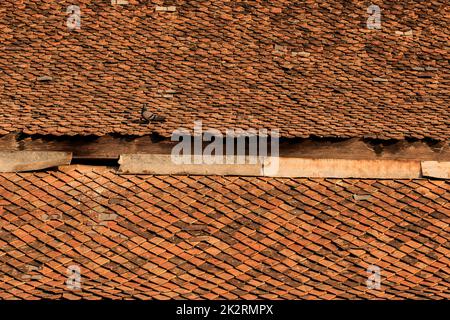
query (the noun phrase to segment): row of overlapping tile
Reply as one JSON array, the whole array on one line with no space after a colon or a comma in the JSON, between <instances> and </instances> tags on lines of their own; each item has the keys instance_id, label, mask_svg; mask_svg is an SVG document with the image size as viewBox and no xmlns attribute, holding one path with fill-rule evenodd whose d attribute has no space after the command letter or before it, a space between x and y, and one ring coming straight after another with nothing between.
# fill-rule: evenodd
<instances>
[{"instance_id":1,"label":"row of overlapping tile","mask_svg":"<svg viewBox=\"0 0 450 320\"><path fill-rule=\"evenodd\" d=\"M0 298L69 298L216 299L277 299L388 298L392 299L415 298L450 299L450 248L449 243L450 183L443 180L375 180L303 179L205 176L153 176L117 175L113 169L71 166L55 171L0 175ZM369 289L367 268L373 266L381 269L381 288ZM68 267L80 267L79 288L68 287Z\"/></svg>"},{"instance_id":2,"label":"row of overlapping tile","mask_svg":"<svg viewBox=\"0 0 450 320\"><path fill-rule=\"evenodd\" d=\"M381 7L381 30L369 30L366 25L369 2L365 1L174 1L130 1L128 5L111 5L110 1L77 1L81 11L81 29L70 31L66 24L69 15L65 10L73 1L25 0L3 0L0 9L0 134L21 131L29 134L82 135L101 135L111 133L143 135L155 132L167 137L178 127L192 128L194 120L201 120L207 128L278 128L285 137L325 136L329 137L420 138L448 139L450 130L449 99L449 54L447 48L450 38L448 10L448 1L373 1ZM140 122L140 110L145 103L154 111L167 116L167 121L161 124L144 124ZM155 11L157 5L176 6L175 12Z\"/></svg>"}]
</instances>

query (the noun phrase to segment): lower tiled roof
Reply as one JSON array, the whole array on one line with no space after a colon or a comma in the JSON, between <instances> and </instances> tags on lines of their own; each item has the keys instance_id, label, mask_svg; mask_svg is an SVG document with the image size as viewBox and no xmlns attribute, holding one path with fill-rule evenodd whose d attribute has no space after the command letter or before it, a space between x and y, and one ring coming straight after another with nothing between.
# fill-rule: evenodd
<instances>
[{"instance_id":1,"label":"lower tiled roof","mask_svg":"<svg viewBox=\"0 0 450 320\"><path fill-rule=\"evenodd\" d=\"M66 167L56 171L0 175L0 298L135 298L242 299L265 298L273 299L390 298L450 298L450 238L449 217L450 183L442 180L381 180L287 179L254 177L188 176L119 176L112 169L97 167ZM66 287L67 267L77 264L81 269L81 290L70 290ZM381 290L366 288L367 269L371 264L381 268Z\"/></svg>"}]
</instances>

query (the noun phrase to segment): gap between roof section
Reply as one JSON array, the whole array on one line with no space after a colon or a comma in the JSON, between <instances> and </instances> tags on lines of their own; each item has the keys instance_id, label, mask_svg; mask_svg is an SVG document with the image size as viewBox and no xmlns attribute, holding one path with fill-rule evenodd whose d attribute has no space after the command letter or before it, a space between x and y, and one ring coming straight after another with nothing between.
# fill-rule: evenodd
<instances>
[{"instance_id":1,"label":"gap between roof section","mask_svg":"<svg viewBox=\"0 0 450 320\"><path fill-rule=\"evenodd\" d=\"M279 156L284 157L322 159L377 159L431 161L450 161L450 140L441 141L429 139L386 140L363 138L342 138L314 137L305 138L279 138ZM113 134L101 136L79 136L29 135L21 133L0 135L0 151L58 151L71 152L74 160L88 160L92 159L105 160L118 160L120 155L140 153L153 154L171 154L172 149L178 142L153 134L142 136L136 136ZM204 142L203 148L210 142Z\"/></svg>"},{"instance_id":2,"label":"gap between roof section","mask_svg":"<svg viewBox=\"0 0 450 320\"><path fill-rule=\"evenodd\" d=\"M278 157L259 157L249 163L242 163L238 160L218 162L214 160L212 164L207 165L203 164L175 164L170 157L171 152L178 141L171 141L155 135L136 136L107 135L102 137L94 136L56 136L11 134L0 136L0 170L9 172L38 170L68 164L84 164L94 166L117 166L121 156L119 172L125 174L169 174L214 175L270 176L291 177L354 178L381 178L392 179L430 177L449 179L450 148L449 141L417 140L391 140L327 138L291 139L280 139ZM278 169L274 171L269 160L278 163ZM248 143L244 154L249 155ZM210 143L204 142L201 151ZM199 152L192 149L192 154Z\"/></svg>"},{"instance_id":3,"label":"gap between roof section","mask_svg":"<svg viewBox=\"0 0 450 320\"><path fill-rule=\"evenodd\" d=\"M287 177L298 178L336 178L401 179L433 178L450 179L450 161L381 160L326 159L310 159L302 158L234 156L214 157L208 165L203 162L195 163L196 155L182 156L187 163L177 163L171 155L153 154L126 154L120 156L118 173L123 174L179 175L201 175L246 176ZM34 171L71 164L72 155L66 152L30 151L1 151L0 156L0 172L15 172Z\"/></svg>"}]
</instances>

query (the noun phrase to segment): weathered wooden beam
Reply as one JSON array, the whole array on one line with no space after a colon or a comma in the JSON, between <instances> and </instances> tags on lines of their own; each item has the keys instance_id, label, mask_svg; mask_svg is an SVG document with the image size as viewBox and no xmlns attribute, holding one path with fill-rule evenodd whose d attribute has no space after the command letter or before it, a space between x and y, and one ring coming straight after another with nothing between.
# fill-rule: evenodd
<instances>
[{"instance_id":1,"label":"weathered wooden beam","mask_svg":"<svg viewBox=\"0 0 450 320\"><path fill-rule=\"evenodd\" d=\"M14 172L33 171L70 164L72 157L71 153L66 152L38 151L0 151L0 172Z\"/></svg>"},{"instance_id":2,"label":"weathered wooden beam","mask_svg":"<svg viewBox=\"0 0 450 320\"><path fill-rule=\"evenodd\" d=\"M223 159L220 164L194 163L194 156L187 157L189 164L180 164L172 160L171 155L139 154L121 155L119 162L120 166L119 173L126 174L185 175L226 175L249 176L296 177L321 178L356 178L391 179L412 179L421 177L421 162L410 160L361 160L339 159L319 159L287 158L283 157L277 158L267 157L263 159L245 157L245 164L241 164L239 157L232 157L227 165Z\"/></svg>"},{"instance_id":3,"label":"weathered wooden beam","mask_svg":"<svg viewBox=\"0 0 450 320\"><path fill-rule=\"evenodd\" d=\"M421 177L421 170L420 161L410 160L391 160L387 159L377 160L373 160L333 159L314 159L292 158L279 158L277 166L278 170L269 172L266 176L285 177L330 178L359 178L382 179L412 179ZM267 162L267 167L271 164Z\"/></svg>"},{"instance_id":4,"label":"weathered wooden beam","mask_svg":"<svg viewBox=\"0 0 450 320\"><path fill-rule=\"evenodd\" d=\"M430 161L424 161L422 162L421 163L422 173L424 177L439 178L446 179L450 179L450 162Z\"/></svg>"},{"instance_id":5,"label":"weathered wooden beam","mask_svg":"<svg viewBox=\"0 0 450 320\"><path fill-rule=\"evenodd\" d=\"M415 141L384 141L364 139L323 139L284 139L280 141L279 153L280 157L322 159L337 159L370 160L384 159L397 160L438 161L450 161L450 141L437 142ZM134 154L138 153L151 154L170 154L173 148L178 142L167 140L160 140L149 136L135 137L106 135L101 137L87 136L30 136L11 134L0 137L0 151L54 151L71 152L74 159L108 159L117 160L121 154ZM205 147L209 142L204 142Z\"/></svg>"},{"instance_id":6,"label":"weathered wooden beam","mask_svg":"<svg viewBox=\"0 0 450 320\"><path fill-rule=\"evenodd\" d=\"M304 139L300 140L294 139L280 143L280 156L285 157L295 157L317 159L327 159L331 158L340 159L376 159L409 160L450 161L450 141L432 142L420 141L391 140L387 141L351 138L353 139Z\"/></svg>"},{"instance_id":7,"label":"weathered wooden beam","mask_svg":"<svg viewBox=\"0 0 450 320\"><path fill-rule=\"evenodd\" d=\"M18 135L16 134L6 134L8 135L4 135L0 136L0 151L15 151L19 150L18 137Z\"/></svg>"},{"instance_id":8,"label":"weathered wooden beam","mask_svg":"<svg viewBox=\"0 0 450 320\"><path fill-rule=\"evenodd\" d=\"M262 175L261 163L255 156L251 161L249 157L244 157L244 163L234 164L226 164L226 157L221 157L222 164L206 164L202 163L194 164L194 156L188 156L191 164L177 164L172 161L171 155L153 154L123 154L119 160L119 173L126 174L144 174L167 175L221 175L258 176ZM232 163L238 163L237 157L232 157Z\"/></svg>"},{"instance_id":9,"label":"weathered wooden beam","mask_svg":"<svg viewBox=\"0 0 450 320\"><path fill-rule=\"evenodd\" d=\"M13 135L9 134L0 139L0 150L3 151L52 151L71 152L74 159L118 159L120 154L141 152L146 153L159 153L166 154L171 152L172 148L175 143L170 141L153 142L151 138L147 136L141 137L119 137L106 135L101 137L89 136L29 136Z\"/></svg>"}]
</instances>

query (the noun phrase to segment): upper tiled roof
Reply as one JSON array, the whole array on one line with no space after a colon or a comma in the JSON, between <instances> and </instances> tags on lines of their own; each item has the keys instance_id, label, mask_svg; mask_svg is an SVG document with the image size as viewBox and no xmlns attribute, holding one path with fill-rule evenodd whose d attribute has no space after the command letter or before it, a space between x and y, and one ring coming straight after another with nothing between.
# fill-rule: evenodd
<instances>
[{"instance_id":1,"label":"upper tiled roof","mask_svg":"<svg viewBox=\"0 0 450 320\"><path fill-rule=\"evenodd\" d=\"M143 135L154 132L167 136L179 126L192 126L193 120L203 120L204 126L221 128L246 127L279 128L285 137L307 137L311 135L334 137L425 138L448 139L450 131L449 51L450 28L448 0L417 1L372 1L381 7L382 30L368 30L366 26L370 1L290 1L286 0L260 1L146 1L129 0L130 4L112 6L109 0L97 1L83 0L75 2L81 6L81 30L68 31L66 9L73 1L35 0L1 0L0 10L0 134L16 131L41 134L89 134L100 135L108 133ZM145 103L170 117L166 123L154 125L138 124L140 108ZM176 12L155 12L155 6L176 5ZM52 81L37 81L42 76L52 76Z\"/></svg>"},{"instance_id":2,"label":"upper tiled roof","mask_svg":"<svg viewBox=\"0 0 450 320\"><path fill-rule=\"evenodd\" d=\"M318 298L450 298L450 226L450 185L448 181L414 180L377 180L297 179L184 176L118 176L111 169L100 168L70 167L60 171L13 174L0 174L0 242L0 298L132 298L248 299L259 298L275 299ZM73 264L81 267L82 291L72 291L66 288L67 268ZM381 267L381 290L369 290L366 286L368 265Z\"/></svg>"}]
</instances>

